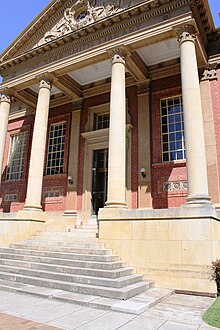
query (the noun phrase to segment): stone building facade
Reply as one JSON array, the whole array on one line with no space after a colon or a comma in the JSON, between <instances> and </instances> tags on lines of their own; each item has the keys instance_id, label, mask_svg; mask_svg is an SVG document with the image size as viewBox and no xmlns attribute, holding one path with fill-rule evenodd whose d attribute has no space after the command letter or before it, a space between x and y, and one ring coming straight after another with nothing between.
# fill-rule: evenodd
<instances>
[{"instance_id":1,"label":"stone building facade","mask_svg":"<svg viewBox=\"0 0 220 330\"><path fill-rule=\"evenodd\" d=\"M0 161L1 177L0 194L1 246L20 240L43 228L45 221L53 217L59 218L60 224L86 224L99 219L99 239L117 252L140 272L155 280L158 285L186 291L214 292L214 284L209 281L211 262L220 257L220 226L218 210L220 195L220 31L215 29L207 0L118 0L114 1L84 0L53 0L1 55L0 70L2 76L0 112L1 125L0 138Z\"/></svg>"}]
</instances>

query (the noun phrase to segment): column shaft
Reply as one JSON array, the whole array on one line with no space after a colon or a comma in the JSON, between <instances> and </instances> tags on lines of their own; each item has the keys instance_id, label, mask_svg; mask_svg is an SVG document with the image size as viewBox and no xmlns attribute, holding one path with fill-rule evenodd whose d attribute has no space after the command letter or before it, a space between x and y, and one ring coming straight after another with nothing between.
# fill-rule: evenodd
<instances>
[{"instance_id":1,"label":"column shaft","mask_svg":"<svg viewBox=\"0 0 220 330\"><path fill-rule=\"evenodd\" d=\"M1 182L1 178L3 163L4 158L5 148L7 133L9 116L10 108L10 97L5 95L2 95L0 101L0 121L1 125L0 134L0 184Z\"/></svg>"},{"instance_id":2,"label":"column shaft","mask_svg":"<svg viewBox=\"0 0 220 330\"><path fill-rule=\"evenodd\" d=\"M50 89L51 87L49 81L42 80L39 87L39 92L35 119L33 136L32 143L31 155L29 172L27 192L26 202L25 209L41 209L41 202L42 188L43 176L45 153L46 145L46 141L48 121L49 106L50 98Z\"/></svg>"},{"instance_id":3,"label":"column shaft","mask_svg":"<svg viewBox=\"0 0 220 330\"><path fill-rule=\"evenodd\" d=\"M200 90L197 63L195 47L195 40L192 31L192 27L187 27L181 31L179 38L181 55L181 70L182 90L184 114L184 123L187 167L188 189L188 194L187 203L194 204L210 203L210 199L208 195L207 170L206 165L206 159L204 135L202 111Z\"/></svg>"},{"instance_id":4,"label":"column shaft","mask_svg":"<svg viewBox=\"0 0 220 330\"><path fill-rule=\"evenodd\" d=\"M125 62L122 56L117 54L112 57L112 72L111 89L110 112L109 146L108 180L108 196L106 204L106 207L126 207L125 195L126 183L126 113L125 90Z\"/></svg>"}]
</instances>

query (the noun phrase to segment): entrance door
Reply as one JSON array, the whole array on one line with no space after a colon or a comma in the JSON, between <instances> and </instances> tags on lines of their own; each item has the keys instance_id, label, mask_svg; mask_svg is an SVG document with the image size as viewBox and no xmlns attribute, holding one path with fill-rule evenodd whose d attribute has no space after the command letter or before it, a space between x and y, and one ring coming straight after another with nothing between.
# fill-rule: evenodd
<instances>
[{"instance_id":1,"label":"entrance door","mask_svg":"<svg viewBox=\"0 0 220 330\"><path fill-rule=\"evenodd\" d=\"M96 215L98 214L99 208L103 208L107 199L107 190L108 168L108 149L101 149L99 150L94 150L93 153L93 170L92 191L92 198L93 214Z\"/></svg>"}]
</instances>

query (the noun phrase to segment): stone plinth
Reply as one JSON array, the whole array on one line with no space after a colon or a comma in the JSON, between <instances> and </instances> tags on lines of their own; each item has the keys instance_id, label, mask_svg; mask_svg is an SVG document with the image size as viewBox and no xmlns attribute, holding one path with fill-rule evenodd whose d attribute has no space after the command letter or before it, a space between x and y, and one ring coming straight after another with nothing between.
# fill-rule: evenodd
<instances>
[{"instance_id":1,"label":"stone plinth","mask_svg":"<svg viewBox=\"0 0 220 330\"><path fill-rule=\"evenodd\" d=\"M146 280L154 280L156 287L169 288L186 291L212 294L216 294L216 287L214 282L210 280L211 274L211 263L220 257L220 224L219 215L214 208L208 207L187 207L189 208L153 210L137 210L115 209L110 210L102 209L99 214L99 233L100 241L105 243L107 248L111 248L140 273L145 274Z\"/></svg>"}]
</instances>

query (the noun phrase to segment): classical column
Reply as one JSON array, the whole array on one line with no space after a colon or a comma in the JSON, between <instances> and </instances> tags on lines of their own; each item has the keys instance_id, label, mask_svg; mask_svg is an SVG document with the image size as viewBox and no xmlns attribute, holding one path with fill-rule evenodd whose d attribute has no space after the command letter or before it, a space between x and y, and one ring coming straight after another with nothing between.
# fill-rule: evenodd
<instances>
[{"instance_id":1,"label":"classical column","mask_svg":"<svg viewBox=\"0 0 220 330\"><path fill-rule=\"evenodd\" d=\"M1 124L0 133L0 184L1 182L1 178L3 162L4 158L5 146L7 134L8 125L10 106L11 102L9 96L5 94L2 94L0 100L0 126Z\"/></svg>"},{"instance_id":2,"label":"classical column","mask_svg":"<svg viewBox=\"0 0 220 330\"><path fill-rule=\"evenodd\" d=\"M109 140L109 149L108 172L108 195L106 205L105 207L128 207L125 200L126 178L126 112L125 89L125 65L124 52L123 47L110 52L112 56L111 98L110 101L110 117Z\"/></svg>"},{"instance_id":3,"label":"classical column","mask_svg":"<svg viewBox=\"0 0 220 330\"><path fill-rule=\"evenodd\" d=\"M39 85L39 92L34 125L31 154L30 163L28 182L26 202L24 209L27 210L42 210L41 203L43 174L45 154L46 145L46 141L48 121L49 107L50 97L51 83L46 79L42 79Z\"/></svg>"},{"instance_id":4,"label":"classical column","mask_svg":"<svg viewBox=\"0 0 220 330\"><path fill-rule=\"evenodd\" d=\"M181 72L182 90L184 117L185 137L186 155L188 190L187 204L199 204L210 203L210 198L208 194L207 172L203 122L202 109L200 91L195 45L195 39L194 35L195 29L192 25L188 25L181 27L178 31L178 38L180 45Z\"/></svg>"}]
</instances>

